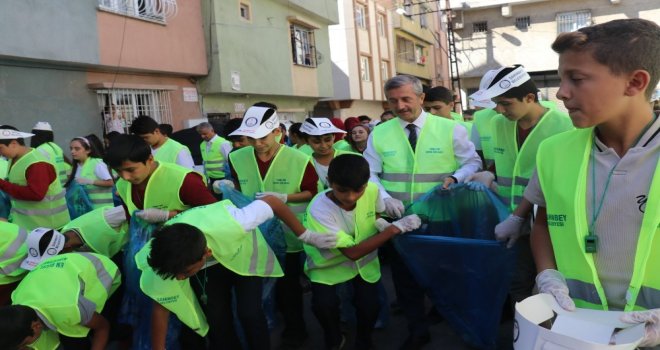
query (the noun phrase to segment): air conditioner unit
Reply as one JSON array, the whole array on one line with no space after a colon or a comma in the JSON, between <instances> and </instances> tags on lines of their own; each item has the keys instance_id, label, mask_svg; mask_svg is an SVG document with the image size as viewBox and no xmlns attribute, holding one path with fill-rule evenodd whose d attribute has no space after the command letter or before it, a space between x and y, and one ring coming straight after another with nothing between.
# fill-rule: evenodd
<instances>
[{"instance_id":1,"label":"air conditioner unit","mask_svg":"<svg viewBox=\"0 0 660 350\"><path fill-rule=\"evenodd\" d=\"M511 17L512 15L512 9L511 5L510 5L506 4L508 5L503 5L501 8L501 15L504 17Z\"/></svg>"},{"instance_id":2,"label":"air conditioner unit","mask_svg":"<svg viewBox=\"0 0 660 350\"><path fill-rule=\"evenodd\" d=\"M464 26L463 22L452 22L453 29L463 29L464 27Z\"/></svg>"}]
</instances>

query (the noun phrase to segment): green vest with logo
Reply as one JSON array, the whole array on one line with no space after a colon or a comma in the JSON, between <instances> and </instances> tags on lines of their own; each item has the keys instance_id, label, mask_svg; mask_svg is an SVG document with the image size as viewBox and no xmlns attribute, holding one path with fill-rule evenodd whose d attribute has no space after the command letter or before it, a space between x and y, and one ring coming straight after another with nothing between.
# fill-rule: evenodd
<instances>
[{"instance_id":1,"label":"green vest with logo","mask_svg":"<svg viewBox=\"0 0 660 350\"><path fill-rule=\"evenodd\" d=\"M27 255L27 247L25 243L27 236L27 231L12 223L0 221L0 285L6 285L17 281L23 278L27 271L21 268L20 265Z\"/></svg>"},{"instance_id":2,"label":"green vest with logo","mask_svg":"<svg viewBox=\"0 0 660 350\"><path fill-rule=\"evenodd\" d=\"M184 145L170 138L168 138L166 142L158 148L155 154L154 159L159 162L176 164L178 155L183 148L186 152L190 153L189 149Z\"/></svg>"},{"instance_id":3,"label":"green vest with logo","mask_svg":"<svg viewBox=\"0 0 660 350\"><path fill-rule=\"evenodd\" d=\"M206 148L209 141L204 141L200 143L200 149L204 165L205 174L208 178L221 179L225 177L224 168L225 160L221 150L221 145L228 141L218 135L211 143L210 147Z\"/></svg>"},{"instance_id":4,"label":"green vest with logo","mask_svg":"<svg viewBox=\"0 0 660 350\"><path fill-rule=\"evenodd\" d=\"M45 227L59 229L70 221L69 214L65 199L65 193L60 182L56 179L49 185L48 190L43 200L39 201L28 201L11 198L11 202L12 206L10 216L11 221L21 227L28 230L32 230L38 227ZM40 162L52 163L47 160L43 154L34 148L12 164L9 172L8 181L21 186L27 186L26 171L32 164Z\"/></svg>"},{"instance_id":5,"label":"green vest with logo","mask_svg":"<svg viewBox=\"0 0 660 350\"><path fill-rule=\"evenodd\" d=\"M310 157L292 148L281 146L274 157L264 178L262 179L256 162L254 147L248 146L230 153L230 160L237 174L242 193L251 198L258 192L275 192L289 194L301 192L301 186L305 170L310 161ZM303 250L302 243L287 225L282 224L287 246L287 252L298 252ZM308 202L301 202L295 203L286 202L301 223L303 221Z\"/></svg>"},{"instance_id":6,"label":"green vest with logo","mask_svg":"<svg viewBox=\"0 0 660 350\"><path fill-rule=\"evenodd\" d=\"M12 304L28 306L43 315L49 329L56 329L58 333L70 337L79 338L86 337L90 329L81 323L81 312L79 308L79 297L82 296L95 304L97 313L101 313L107 300L120 284L120 273L116 265L107 257L91 253L69 253L56 256L43 260L36 268L27 275L12 294Z\"/></svg>"},{"instance_id":7,"label":"green vest with logo","mask_svg":"<svg viewBox=\"0 0 660 350\"><path fill-rule=\"evenodd\" d=\"M67 182L68 176L72 170L72 166L65 162L64 158L63 151L58 145L53 142L46 142L35 148L43 153L51 163L55 166L57 177L63 187L66 182Z\"/></svg>"},{"instance_id":8,"label":"green vest with logo","mask_svg":"<svg viewBox=\"0 0 660 350\"><path fill-rule=\"evenodd\" d=\"M485 162L484 167L486 169L490 168L494 163L494 157L492 145L492 134L491 121L498 113L493 109L484 109L475 112L473 116L474 125L477 129L484 159Z\"/></svg>"},{"instance_id":9,"label":"green vest with logo","mask_svg":"<svg viewBox=\"0 0 660 350\"><path fill-rule=\"evenodd\" d=\"M588 171L593 142L594 128L587 128L562 133L542 143L537 156L538 177L546 200L548 226L558 270L565 276L572 297L577 307L608 310L608 303L594 263L593 254L585 252L585 238L588 234L587 199ZM641 227L633 229L639 229L639 237L635 254L634 270L626 296L626 311L660 308L660 274L657 269L660 264L660 161L656 167L649 191Z\"/></svg>"},{"instance_id":10,"label":"green vest with logo","mask_svg":"<svg viewBox=\"0 0 660 350\"><path fill-rule=\"evenodd\" d=\"M545 113L534 127L519 149L517 143L517 122L511 121L502 115L498 115L493 118L491 128L493 132L493 146L497 177L498 189L499 194L504 203L513 211L522 200L523 193L536 167L536 155L540 143L549 137L574 128L570 118L564 113L554 110L550 110Z\"/></svg>"},{"instance_id":11,"label":"green vest with logo","mask_svg":"<svg viewBox=\"0 0 660 350\"><path fill-rule=\"evenodd\" d=\"M378 250L374 250L356 261L349 259L338 248L320 249L304 243L305 254L306 252L305 272L312 282L330 285L335 285L350 280L359 274L366 282L376 283L381 277L378 255ZM346 247L356 245L376 234L377 230L375 226L376 214L376 204L378 197L378 188L375 184L370 182L362 196L357 202L354 210L355 218L354 235L342 231L338 232L338 247ZM308 208L305 225L310 230L321 233L332 233L310 215ZM312 201L318 200L322 196L326 196L327 190L316 195Z\"/></svg>"},{"instance_id":12,"label":"green vest with logo","mask_svg":"<svg viewBox=\"0 0 660 350\"><path fill-rule=\"evenodd\" d=\"M105 219L104 215L104 211L111 208L103 207L88 212L73 220L63 227L61 232L76 231L82 238L87 246L94 252L108 257L112 257L119 252L124 245L128 242L128 222L118 228L114 228L109 225Z\"/></svg>"},{"instance_id":13,"label":"green vest with logo","mask_svg":"<svg viewBox=\"0 0 660 350\"><path fill-rule=\"evenodd\" d=\"M113 201L112 186L106 187L91 185L84 185L84 188L89 197L94 209L109 206L114 206ZM82 166L80 174L80 177L94 180L97 179L95 172L95 170L98 164L104 162L99 158L88 158Z\"/></svg>"},{"instance_id":14,"label":"green vest with logo","mask_svg":"<svg viewBox=\"0 0 660 350\"><path fill-rule=\"evenodd\" d=\"M349 151L336 149L334 151L333 159L340 155L345 154L350 154L362 156L361 154ZM319 177L319 180L317 184L317 191L320 192L326 189L327 189L322 180ZM313 156L310 158L314 165L318 164L317 163L317 162Z\"/></svg>"},{"instance_id":15,"label":"green vest with logo","mask_svg":"<svg viewBox=\"0 0 660 350\"><path fill-rule=\"evenodd\" d=\"M383 186L391 196L402 201L406 205L417 199L437 185L442 183L447 176L451 176L458 167L455 157L453 146L453 132L456 122L445 118L433 117L428 113L425 124L419 133L415 151L413 152L406 135L398 119L393 119L382 124L372 132L372 139L373 145L382 162L383 170L380 178Z\"/></svg>"},{"instance_id":16,"label":"green vest with logo","mask_svg":"<svg viewBox=\"0 0 660 350\"><path fill-rule=\"evenodd\" d=\"M183 203L179 195L180 189L186 176L191 170L172 163L159 163L157 167L148 179L143 202L143 208L153 208L182 211L190 207ZM131 216L134 211L138 209L132 201L132 183L121 179L117 181L117 191L127 207Z\"/></svg>"}]
</instances>

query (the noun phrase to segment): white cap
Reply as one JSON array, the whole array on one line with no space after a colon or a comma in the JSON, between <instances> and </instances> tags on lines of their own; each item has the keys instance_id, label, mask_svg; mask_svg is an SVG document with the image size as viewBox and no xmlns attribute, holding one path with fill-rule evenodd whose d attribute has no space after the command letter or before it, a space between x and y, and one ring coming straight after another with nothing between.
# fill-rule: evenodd
<instances>
[{"instance_id":1,"label":"white cap","mask_svg":"<svg viewBox=\"0 0 660 350\"><path fill-rule=\"evenodd\" d=\"M338 128L334 126L328 118L306 118L299 131L312 136L319 136L328 134L341 133L346 133L345 131Z\"/></svg>"},{"instance_id":2,"label":"white cap","mask_svg":"<svg viewBox=\"0 0 660 350\"><path fill-rule=\"evenodd\" d=\"M63 249L65 241L65 237L59 232L53 229L41 227L39 227L30 232L27 238L26 243L28 250L27 258L21 263L20 267L26 270L34 270L41 261L56 255ZM41 252L39 248L43 236L52 230L53 234L44 252Z\"/></svg>"},{"instance_id":3,"label":"white cap","mask_svg":"<svg viewBox=\"0 0 660 350\"><path fill-rule=\"evenodd\" d=\"M41 122L41 121L36 123L32 130L37 130L52 131L52 129L51 125L47 122Z\"/></svg>"},{"instance_id":4,"label":"white cap","mask_svg":"<svg viewBox=\"0 0 660 350\"><path fill-rule=\"evenodd\" d=\"M476 101L481 101L488 100L501 95L511 89L519 86L532 78L529 75L522 66L519 66L500 79L494 84L493 83L494 78L503 70L510 67L501 67L500 69L488 71L484 76L480 84L480 90L469 96L472 99Z\"/></svg>"},{"instance_id":5,"label":"white cap","mask_svg":"<svg viewBox=\"0 0 660 350\"><path fill-rule=\"evenodd\" d=\"M34 135L35 134L22 132L11 129L0 129L0 139L13 139L26 138L34 136Z\"/></svg>"},{"instance_id":6,"label":"white cap","mask_svg":"<svg viewBox=\"0 0 660 350\"><path fill-rule=\"evenodd\" d=\"M251 106L246 112L244 116L240 127L228 136L245 136L256 139L261 138L266 136L274 130L279 128L279 119L276 112L273 109L264 107L259 107ZM264 117L268 118L262 123Z\"/></svg>"}]
</instances>

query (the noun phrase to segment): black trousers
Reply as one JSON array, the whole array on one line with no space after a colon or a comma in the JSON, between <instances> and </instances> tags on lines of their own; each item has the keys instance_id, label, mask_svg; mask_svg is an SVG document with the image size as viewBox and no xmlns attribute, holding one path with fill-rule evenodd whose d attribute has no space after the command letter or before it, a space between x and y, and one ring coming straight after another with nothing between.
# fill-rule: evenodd
<instances>
[{"instance_id":1,"label":"black trousers","mask_svg":"<svg viewBox=\"0 0 660 350\"><path fill-rule=\"evenodd\" d=\"M353 285L353 306L355 307L357 324L355 349L367 349L372 347L372 332L380 310L380 301L378 297L378 283L370 283L364 280L358 275L348 282ZM327 348L331 348L339 345L342 337L341 331L340 312L340 300L337 294L337 285L328 285L312 282L312 310L324 330L324 340Z\"/></svg>"},{"instance_id":2,"label":"black trousers","mask_svg":"<svg viewBox=\"0 0 660 350\"><path fill-rule=\"evenodd\" d=\"M302 252L296 253L287 253L285 258L284 277L278 279L276 283L276 300L279 310L283 317L285 323L285 327L282 337L306 338L307 334L303 316L303 289L300 280L303 274Z\"/></svg>"}]
</instances>

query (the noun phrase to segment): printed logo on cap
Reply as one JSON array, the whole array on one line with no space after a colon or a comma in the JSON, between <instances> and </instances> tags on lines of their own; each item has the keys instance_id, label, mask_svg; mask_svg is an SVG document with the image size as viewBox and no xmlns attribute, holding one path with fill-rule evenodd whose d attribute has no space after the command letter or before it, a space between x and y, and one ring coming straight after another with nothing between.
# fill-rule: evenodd
<instances>
[{"instance_id":1,"label":"printed logo on cap","mask_svg":"<svg viewBox=\"0 0 660 350\"><path fill-rule=\"evenodd\" d=\"M332 127L332 125L330 123L326 122L322 122L318 124L319 126L319 127L327 129Z\"/></svg>"},{"instance_id":2,"label":"printed logo on cap","mask_svg":"<svg viewBox=\"0 0 660 350\"><path fill-rule=\"evenodd\" d=\"M253 126L257 125L258 121L259 120L255 117L250 117L246 119L245 124L245 125L249 127L253 127Z\"/></svg>"},{"instance_id":3,"label":"printed logo on cap","mask_svg":"<svg viewBox=\"0 0 660 350\"><path fill-rule=\"evenodd\" d=\"M504 89L507 89L511 86L511 82L507 80L503 80L499 82L499 86Z\"/></svg>"},{"instance_id":4,"label":"printed logo on cap","mask_svg":"<svg viewBox=\"0 0 660 350\"><path fill-rule=\"evenodd\" d=\"M40 253L36 250L38 249L33 248L29 248L29 254L33 257L37 257L39 254Z\"/></svg>"},{"instance_id":5,"label":"printed logo on cap","mask_svg":"<svg viewBox=\"0 0 660 350\"><path fill-rule=\"evenodd\" d=\"M266 128L270 129L274 129L275 126L273 121L271 120L272 121L267 121L265 124Z\"/></svg>"}]
</instances>

